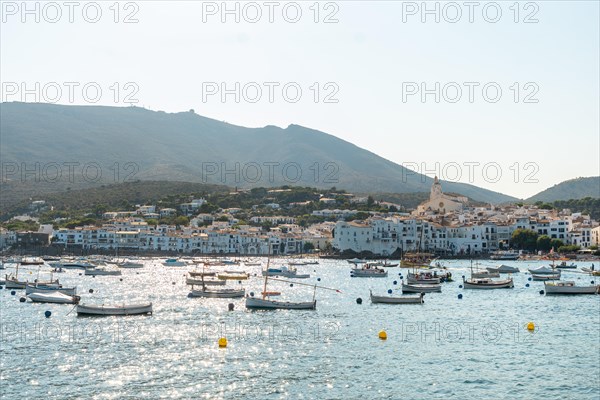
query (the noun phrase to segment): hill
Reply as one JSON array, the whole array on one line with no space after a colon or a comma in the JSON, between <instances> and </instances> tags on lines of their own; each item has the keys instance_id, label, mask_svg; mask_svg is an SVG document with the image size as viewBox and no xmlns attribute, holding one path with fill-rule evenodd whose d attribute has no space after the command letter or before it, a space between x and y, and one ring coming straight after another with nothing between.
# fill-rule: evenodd
<instances>
[{"instance_id":1,"label":"hill","mask_svg":"<svg viewBox=\"0 0 600 400\"><path fill-rule=\"evenodd\" d=\"M530 202L532 203L537 201L550 202L558 201L562 200L581 199L588 197L595 198L600 198L600 177L582 177L565 181L555 185L527 199L526 202Z\"/></svg>"},{"instance_id":2,"label":"hill","mask_svg":"<svg viewBox=\"0 0 600 400\"><path fill-rule=\"evenodd\" d=\"M200 116L192 112L168 113L135 107L72 106L14 102L0 104L0 156L10 173L3 172L4 197L20 193L21 199L34 193L54 192L136 180L163 180L221 184L233 187L249 187L295 185L324 188L339 187L353 192L372 193L402 193L429 192L433 179L408 170L401 166L329 134L293 124L284 129L273 126L246 128ZM497 203L517 200L510 196L462 183L442 182L444 191L458 193L478 201Z\"/></svg>"}]
</instances>

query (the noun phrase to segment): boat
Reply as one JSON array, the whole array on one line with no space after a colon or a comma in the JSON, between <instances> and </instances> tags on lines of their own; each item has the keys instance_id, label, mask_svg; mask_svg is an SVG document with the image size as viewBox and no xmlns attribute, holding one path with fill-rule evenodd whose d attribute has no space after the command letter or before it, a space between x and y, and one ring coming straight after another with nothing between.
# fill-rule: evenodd
<instances>
[{"instance_id":1,"label":"boat","mask_svg":"<svg viewBox=\"0 0 600 400\"><path fill-rule=\"evenodd\" d=\"M566 263L566 261L562 261L561 263L556 266L556 268L565 269L576 269L577 267L577 265L573 263L569 264Z\"/></svg>"},{"instance_id":2,"label":"boat","mask_svg":"<svg viewBox=\"0 0 600 400\"><path fill-rule=\"evenodd\" d=\"M290 261L289 260L288 265L293 266L305 266L306 264L305 262L297 261Z\"/></svg>"},{"instance_id":3,"label":"boat","mask_svg":"<svg viewBox=\"0 0 600 400\"><path fill-rule=\"evenodd\" d=\"M517 252L513 251L506 251L498 250L500 251L496 251L491 254L490 259L495 260L516 260L519 258L519 254Z\"/></svg>"},{"instance_id":4,"label":"boat","mask_svg":"<svg viewBox=\"0 0 600 400\"><path fill-rule=\"evenodd\" d=\"M580 269L584 272L588 273L593 276L600 276L600 271L598 271L594 269L590 268L583 267Z\"/></svg>"},{"instance_id":5,"label":"boat","mask_svg":"<svg viewBox=\"0 0 600 400\"><path fill-rule=\"evenodd\" d=\"M305 264L308 265L319 265L319 261L317 260L311 260L309 261L305 261Z\"/></svg>"},{"instance_id":6,"label":"boat","mask_svg":"<svg viewBox=\"0 0 600 400\"><path fill-rule=\"evenodd\" d=\"M471 276L473 278L495 278L500 277L500 273L498 272L492 272L488 270L480 270L482 271L473 272Z\"/></svg>"},{"instance_id":7,"label":"boat","mask_svg":"<svg viewBox=\"0 0 600 400\"><path fill-rule=\"evenodd\" d=\"M122 275L121 271L119 270L112 270L101 268L95 268L91 269L86 269L84 273L84 275L90 275L94 276L99 275L106 275L115 276Z\"/></svg>"},{"instance_id":8,"label":"boat","mask_svg":"<svg viewBox=\"0 0 600 400\"><path fill-rule=\"evenodd\" d=\"M545 290L546 295L552 295L569 294L573 295L578 294L596 294L600 293L600 285L582 286L576 286L574 281L559 281L557 282L544 282Z\"/></svg>"},{"instance_id":9,"label":"boat","mask_svg":"<svg viewBox=\"0 0 600 400\"><path fill-rule=\"evenodd\" d=\"M140 260L134 260L130 259L121 262L117 262L118 267L123 268L142 268L144 267L144 263Z\"/></svg>"},{"instance_id":10,"label":"boat","mask_svg":"<svg viewBox=\"0 0 600 400\"><path fill-rule=\"evenodd\" d=\"M192 277L213 276L216 276L217 272L213 271L191 271L187 273Z\"/></svg>"},{"instance_id":11,"label":"boat","mask_svg":"<svg viewBox=\"0 0 600 400\"><path fill-rule=\"evenodd\" d=\"M60 268L60 267L68 269L83 269L96 268L97 265L93 263L85 261L68 261L66 262L60 262L56 264L52 264L52 265Z\"/></svg>"},{"instance_id":12,"label":"boat","mask_svg":"<svg viewBox=\"0 0 600 400\"><path fill-rule=\"evenodd\" d=\"M463 287L466 289L490 289L511 288L515 287L512 278L501 280L495 280L488 278L470 278L463 280Z\"/></svg>"},{"instance_id":13,"label":"boat","mask_svg":"<svg viewBox=\"0 0 600 400\"><path fill-rule=\"evenodd\" d=\"M424 293L422 293L418 296L403 296L399 297L387 296L379 296L373 295L371 290L370 295L370 299L372 303L377 304L424 304L423 296L424 298Z\"/></svg>"},{"instance_id":14,"label":"boat","mask_svg":"<svg viewBox=\"0 0 600 400\"><path fill-rule=\"evenodd\" d=\"M351 269L351 277L377 277L384 278L388 276L388 272L383 269L373 266L369 263L367 263L360 268L355 268Z\"/></svg>"},{"instance_id":15,"label":"boat","mask_svg":"<svg viewBox=\"0 0 600 400\"><path fill-rule=\"evenodd\" d=\"M226 280L210 279L197 279L189 277L187 277L186 280L186 284L189 285L203 285L203 284L207 286L220 286L225 285L227 281Z\"/></svg>"},{"instance_id":16,"label":"boat","mask_svg":"<svg viewBox=\"0 0 600 400\"><path fill-rule=\"evenodd\" d=\"M406 284L402 283L402 293L426 293L441 292L442 288L440 284Z\"/></svg>"},{"instance_id":17,"label":"boat","mask_svg":"<svg viewBox=\"0 0 600 400\"><path fill-rule=\"evenodd\" d=\"M266 273L270 276L280 276L288 278L305 279L310 278L310 274L299 274L295 268L290 268L283 266L279 268L271 268L262 271L263 277Z\"/></svg>"},{"instance_id":18,"label":"boat","mask_svg":"<svg viewBox=\"0 0 600 400\"><path fill-rule=\"evenodd\" d=\"M41 265L45 264L45 262L42 258L38 257L25 257L21 259L20 264L23 265Z\"/></svg>"},{"instance_id":19,"label":"boat","mask_svg":"<svg viewBox=\"0 0 600 400\"><path fill-rule=\"evenodd\" d=\"M268 291L260 293L264 296L280 296L281 294L281 292L277 291Z\"/></svg>"},{"instance_id":20,"label":"boat","mask_svg":"<svg viewBox=\"0 0 600 400\"><path fill-rule=\"evenodd\" d=\"M498 267L486 267L487 270L491 272L506 273L517 273L521 271L518 268L502 264Z\"/></svg>"},{"instance_id":21,"label":"boat","mask_svg":"<svg viewBox=\"0 0 600 400\"><path fill-rule=\"evenodd\" d=\"M68 304L78 304L80 300L80 296L70 295L65 294L58 291L51 291L49 292L34 292L27 295L28 298L33 302L45 303Z\"/></svg>"},{"instance_id":22,"label":"boat","mask_svg":"<svg viewBox=\"0 0 600 400\"><path fill-rule=\"evenodd\" d=\"M147 314L152 314L152 303L145 303L143 304L119 305L102 305L98 306L94 305L77 305L77 315L116 316L132 315Z\"/></svg>"},{"instance_id":23,"label":"boat","mask_svg":"<svg viewBox=\"0 0 600 400\"><path fill-rule=\"evenodd\" d=\"M347 261L352 264L362 264L367 262L367 260L355 258L351 259L348 259Z\"/></svg>"},{"instance_id":24,"label":"boat","mask_svg":"<svg viewBox=\"0 0 600 400\"><path fill-rule=\"evenodd\" d=\"M546 274L557 274L557 272L560 276L560 270L556 270L556 269L550 266L539 266L541 267L527 269L532 275L535 274L539 275Z\"/></svg>"},{"instance_id":25,"label":"boat","mask_svg":"<svg viewBox=\"0 0 600 400\"><path fill-rule=\"evenodd\" d=\"M431 264L431 262L435 259L435 255L428 253L424 253L419 252L415 253L404 253L401 259L400 264L400 268L415 268L423 266L427 266Z\"/></svg>"},{"instance_id":26,"label":"boat","mask_svg":"<svg viewBox=\"0 0 600 400\"><path fill-rule=\"evenodd\" d=\"M66 288L61 285L48 285L30 284L26 284L25 291L26 289L26 295L33 293L42 293L55 292L53 291L59 292L63 294L72 296L76 295L76 287L72 287Z\"/></svg>"},{"instance_id":27,"label":"boat","mask_svg":"<svg viewBox=\"0 0 600 400\"><path fill-rule=\"evenodd\" d=\"M316 310L316 299L308 302L300 302L278 301L261 298L247 296L245 304L246 308L251 309L282 309L305 310Z\"/></svg>"},{"instance_id":28,"label":"boat","mask_svg":"<svg viewBox=\"0 0 600 400\"><path fill-rule=\"evenodd\" d=\"M535 281L545 281L556 280L560 280L562 274L558 273L554 273L556 274L531 274L532 276L532 280Z\"/></svg>"},{"instance_id":29,"label":"boat","mask_svg":"<svg viewBox=\"0 0 600 400\"><path fill-rule=\"evenodd\" d=\"M258 266L263 265L259 262L245 262L244 265L247 266Z\"/></svg>"},{"instance_id":30,"label":"boat","mask_svg":"<svg viewBox=\"0 0 600 400\"><path fill-rule=\"evenodd\" d=\"M25 289L27 284L30 283L47 286L54 285L59 285L59 279L48 281L36 281L38 280L32 282L28 281L20 281L14 276L5 275L5 281L4 286L5 284L6 289Z\"/></svg>"},{"instance_id":31,"label":"boat","mask_svg":"<svg viewBox=\"0 0 600 400\"><path fill-rule=\"evenodd\" d=\"M249 275L246 273L220 273L216 275L219 280L244 280L248 279Z\"/></svg>"},{"instance_id":32,"label":"boat","mask_svg":"<svg viewBox=\"0 0 600 400\"><path fill-rule=\"evenodd\" d=\"M218 289L208 289L207 290L205 286L202 290L192 290L187 297L195 297L218 298L237 298L245 296L245 289L222 288Z\"/></svg>"},{"instance_id":33,"label":"boat","mask_svg":"<svg viewBox=\"0 0 600 400\"><path fill-rule=\"evenodd\" d=\"M435 274L430 272L416 272L412 273L410 271L407 275L407 284L437 284L441 283L441 278Z\"/></svg>"},{"instance_id":34,"label":"boat","mask_svg":"<svg viewBox=\"0 0 600 400\"><path fill-rule=\"evenodd\" d=\"M166 259L163 263L162 261L162 265L169 267L175 267L186 266L188 265L187 262L181 260L175 259Z\"/></svg>"}]
</instances>

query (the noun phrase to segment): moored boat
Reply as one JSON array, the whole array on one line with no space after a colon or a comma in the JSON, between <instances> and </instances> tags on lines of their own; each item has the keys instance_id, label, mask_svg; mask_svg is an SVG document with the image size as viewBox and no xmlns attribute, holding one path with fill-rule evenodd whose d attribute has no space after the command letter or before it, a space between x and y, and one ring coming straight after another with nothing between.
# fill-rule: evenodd
<instances>
[{"instance_id":1,"label":"moored boat","mask_svg":"<svg viewBox=\"0 0 600 400\"><path fill-rule=\"evenodd\" d=\"M216 289L208 289L204 288L200 290L192 290L188 295L188 297L194 297L217 298L237 298L245 296L245 289L222 288Z\"/></svg>"},{"instance_id":2,"label":"moored boat","mask_svg":"<svg viewBox=\"0 0 600 400\"><path fill-rule=\"evenodd\" d=\"M138 315L143 314L152 314L153 310L152 303L146 303L142 304L120 305L102 305L98 306L94 305L77 305L77 315L114 316Z\"/></svg>"},{"instance_id":3,"label":"moored boat","mask_svg":"<svg viewBox=\"0 0 600 400\"><path fill-rule=\"evenodd\" d=\"M596 294L600 293L600 285L582 286L576 286L574 281L559 281L557 282L544 282L545 290L546 295L573 294L571 295L579 294Z\"/></svg>"},{"instance_id":4,"label":"moored boat","mask_svg":"<svg viewBox=\"0 0 600 400\"><path fill-rule=\"evenodd\" d=\"M177 267L186 266L189 264L186 262L181 260L175 259L167 259L161 264L167 267Z\"/></svg>"},{"instance_id":5,"label":"moored boat","mask_svg":"<svg viewBox=\"0 0 600 400\"><path fill-rule=\"evenodd\" d=\"M491 272L506 273L516 273L520 272L519 268L514 267L506 265L503 264L498 267L486 267L487 270Z\"/></svg>"},{"instance_id":6,"label":"moored boat","mask_svg":"<svg viewBox=\"0 0 600 400\"><path fill-rule=\"evenodd\" d=\"M532 280L535 281L543 281L558 280L562 277L560 273L556 273L554 274L531 274L532 276Z\"/></svg>"},{"instance_id":7,"label":"moored boat","mask_svg":"<svg viewBox=\"0 0 600 400\"><path fill-rule=\"evenodd\" d=\"M495 280L488 278L470 278L463 280L463 287L466 289L488 289L511 288L515 287L512 278L501 280Z\"/></svg>"},{"instance_id":8,"label":"moored boat","mask_svg":"<svg viewBox=\"0 0 600 400\"><path fill-rule=\"evenodd\" d=\"M264 277L267 273L269 277L270 276L280 276L288 278L305 279L310 278L310 274L299 274L296 268L290 268L283 266L279 268L271 268L261 271Z\"/></svg>"},{"instance_id":9,"label":"moored boat","mask_svg":"<svg viewBox=\"0 0 600 400\"><path fill-rule=\"evenodd\" d=\"M565 269L576 269L577 267L577 265L573 263L569 264L566 263L566 261L562 261L560 264L556 265L556 268Z\"/></svg>"},{"instance_id":10,"label":"moored boat","mask_svg":"<svg viewBox=\"0 0 600 400\"><path fill-rule=\"evenodd\" d=\"M187 277L186 280L186 284L189 285L197 285L216 286L220 286L225 285L227 281L226 280L210 279L199 279Z\"/></svg>"},{"instance_id":11,"label":"moored boat","mask_svg":"<svg viewBox=\"0 0 600 400\"><path fill-rule=\"evenodd\" d=\"M543 274L560 274L560 270L558 270L550 266L539 266L541 267L533 268L529 268L528 271L532 274L542 275Z\"/></svg>"},{"instance_id":12,"label":"moored boat","mask_svg":"<svg viewBox=\"0 0 600 400\"><path fill-rule=\"evenodd\" d=\"M53 291L49 292L34 292L27 295L28 298L33 302L45 303L68 304L77 304L80 300L79 296L65 294L58 291Z\"/></svg>"},{"instance_id":13,"label":"moored boat","mask_svg":"<svg viewBox=\"0 0 600 400\"><path fill-rule=\"evenodd\" d=\"M424 304L423 296L424 298L424 293L422 293L418 296L403 296L399 297L387 296L381 296L373 295L371 290L370 295L371 302L375 304Z\"/></svg>"},{"instance_id":14,"label":"moored boat","mask_svg":"<svg viewBox=\"0 0 600 400\"><path fill-rule=\"evenodd\" d=\"M473 272L471 275L472 278L496 278L500 277L500 273L498 272L492 272L488 270L485 270L481 271Z\"/></svg>"},{"instance_id":15,"label":"moored boat","mask_svg":"<svg viewBox=\"0 0 600 400\"><path fill-rule=\"evenodd\" d=\"M300 302L278 301L261 298L253 297L246 297L245 307L249 309L283 309L306 310L312 310L316 309L316 300L305 302Z\"/></svg>"},{"instance_id":16,"label":"moored boat","mask_svg":"<svg viewBox=\"0 0 600 400\"><path fill-rule=\"evenodd\" d=\"M495 260L516 260L519 258L519 254L517 252L511 251L506 251L498 250L500 251L495 251L490 257L490 259Z\"/></svg>"},{"instance_id":17,"label":"moored boat","mask_svg":"<svg viewBox=\"0 0 600 400\"><path fill-rule=\"evenodd\" d=\"M219 280L247 280L249 276L247 273L220 273L216 275Z\"/></svg>"},{"instance_id":18,"label":"moored boat","mask_svg":"<svg viewBox=\"0 0 600 400\"><path fill-rule=\"evenodd\" d=\"M377 277L384 278L388 276L388 272L380 268L372 266L367 262L363 267L359 268L355 268L351 269L351 277Z\"/></svg>"},{"instance_id":19,"label":"moored boat","mask_svg":"<svg viewBox=\"0 0 600 400\"><path fill-rule=\"evenodd\" d=\"M84 273L86 275L93 275L91 276L100 275L115 276L122 275L122 272L119 270L113 270L101 268L94 268L92 269L86 269Z\"/></svg>"},{"instance_id":20,"label":"moored boat","mask_svg":"<svg viewBox=\"0 0 600 400\"><path fill-rule=\"evenodd\" d=\"M59 292L66 295L72 296L76 295L76 287L71 287L67 288L61 287L63 285L48 285L30 284L26 284L25 291L26 289L26 295L33 293L42 293L55 292Z\"/></svg>"},{"instance_id":21,"label":"moored boat","mask_svg":"<svg viewBox=\"0 0 600 400\"><path fill-rule=\"evenodd\" d=\"M426 293L441 292L442 290L441 284L406 284L402 283L402 293Z\"/></svg>"}]
</instances>

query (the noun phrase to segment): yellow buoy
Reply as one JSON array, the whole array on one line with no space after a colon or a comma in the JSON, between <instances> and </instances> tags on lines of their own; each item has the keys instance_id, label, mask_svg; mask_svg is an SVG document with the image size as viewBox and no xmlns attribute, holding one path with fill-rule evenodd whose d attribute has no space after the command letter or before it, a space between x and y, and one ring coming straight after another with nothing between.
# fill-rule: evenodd
<instances>
[{"instance_id":1,"label":"yellow buoy","mask_svg":"<svg viewBox=\"0 0 600 400\"><path fill-rule=\"evenodd\" d=\"M533 322L529 322L527 325L527 330L530 331L534 331L535 329L535 324Z\"/></svg>"},{"instance_id":2,"label":"yellow buoy","mask_svg":"<svg viewBox=\"0 0 600 400\"><path fill-rule=\"evenodd\" d=\"M384 340L388 339L387 338L387 334L384 330L380 331L378 335L379 339Z\"/></svg>"},{"instance_id":3,"label":"yellow buoy","mask_svg":"<svg viewBox=\"0 0 600 400\"><path fill-rule=\"evenodd\" d=\"M224 348L227 347L227 339L225 337L221 337L218 341L218 344L220 348Z\"/></svg>"}]
</instances>

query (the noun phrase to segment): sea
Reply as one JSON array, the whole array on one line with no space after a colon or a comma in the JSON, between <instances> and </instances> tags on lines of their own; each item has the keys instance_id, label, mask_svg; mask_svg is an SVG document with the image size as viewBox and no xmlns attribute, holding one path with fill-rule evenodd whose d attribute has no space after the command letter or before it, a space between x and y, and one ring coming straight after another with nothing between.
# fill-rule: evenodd
<instances>
[{"instance_id":1,"label":"sea","mask_svg":"<svg viewBox=\"0 0 600 400\"><path fill-rule=\"evenodd\" d=\"M542 261L482 261L480 267L504 264L519 267L520 273L513 274L514 289L476 290L462 288L462 276L470 277L470 261L440 260L452 272L454 281L443 284L442 293L426 293L424 304L387 305L370 303L370 294L401 296L401 282L408 269L388 268L387 278L357 278L350 275L351 264L344 260L321 259L318 265L298 265L298 272L310 274L310 278L288 282L269 280L267 290L281 292L280 300L307 301L317 298L316 310L246 311L244 299L189 298L184 275L198 266L165 267L158 258L145 260L144 269L122 269L122 276L87 276L79 269L53 275L65 286L76 286L83 304L123 304L153 302L153 315L143 316L78 317L73 305L42 304L23 301L24 290L0 289L0 398L7 399L353 399L600 399L600 295L545 296L543 282L532 281L527 269L548 264ZM249 271L249 280L228 282L228 287L242 287L257 296L263 289L262 267L241 265L212 268ZM584 286L600 280L578 270L563 270L563 278ZM32 266L19 268L19 278L49 278L49 269ZM271 267L286 264L284 259L271 260ZM592 262L576 262L579 267L591 267ZM220 338L227 339L227 347L218 347ZM14 271L10 264L2 274ZM533 322L534 330L526 329Z\"/></svg>"}]
</instances>

